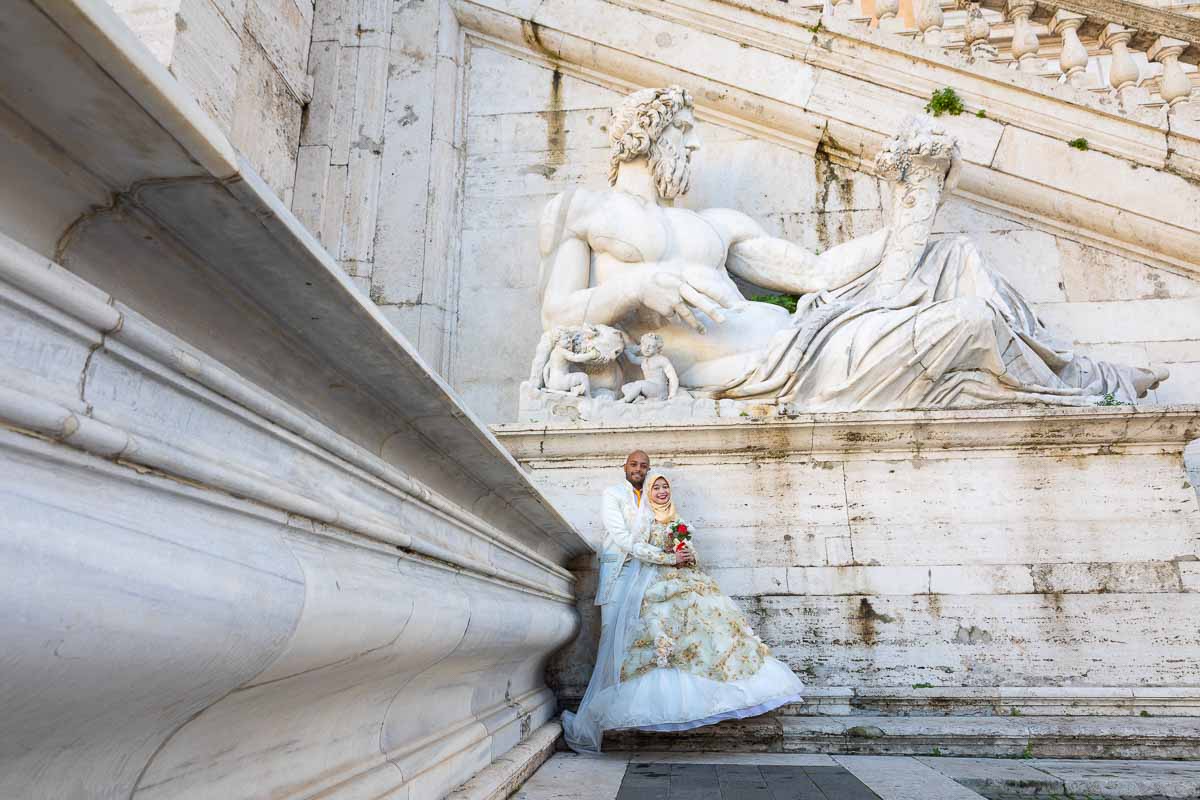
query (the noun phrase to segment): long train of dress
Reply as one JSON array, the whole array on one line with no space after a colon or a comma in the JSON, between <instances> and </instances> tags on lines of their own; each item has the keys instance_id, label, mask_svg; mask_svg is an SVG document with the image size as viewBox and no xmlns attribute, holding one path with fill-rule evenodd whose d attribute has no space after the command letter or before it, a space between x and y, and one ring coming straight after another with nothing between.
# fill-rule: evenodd
<instances>
[{"instance_id":1,"label":"long train of dress","mask_svg":"<svg viewBox=\"0 0 1200 800\"><path fill-rule=\"evenodd\" d=\"M680 731L730 719L754 716L801 699L802 683L788 667L770 655L770 651L754 633L741 611L698 566L678 567L635 560L627 566L614 595L615 619L603 629L594 673L577 713L564 712L563 725L568 745L580 752L599 752L603 731L621 729ZM656 523L648 534L651 546L662 547L667 529Z\"/></svg>"}]
</instances>

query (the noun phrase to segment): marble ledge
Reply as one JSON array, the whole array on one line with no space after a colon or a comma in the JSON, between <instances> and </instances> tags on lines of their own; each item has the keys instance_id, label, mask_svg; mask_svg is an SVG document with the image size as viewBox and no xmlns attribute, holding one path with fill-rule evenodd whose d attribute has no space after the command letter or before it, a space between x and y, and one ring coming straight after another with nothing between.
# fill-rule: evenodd
<instances>
[{"instance_id":1,"label":"marble ledge","mask_svg":"<svg viewBox=\"0 0 1200 800\"><path fill-rule=\"evenodd\" d=\"M778 414L764 406L760 415L664 422L593 423L589 422L511 423L491 426L494 433L520 463L585 462L614 463L636 448L679 456L719 455L725 458L839 458L860 455L901 458L951 456L969 451L975 456L993 452L1004 455L1032 453L1101 454L1118 451L1182 452L1189 442L1200 438L1200 404L1152 407L1014 408L931 411L896 411L808 414Z\"/></svg>"},{"instance_id":2,"label":"marble ledge","mask_svg":"<svg viewBox=\"0 0 1200 800\"><path fill-rule=\"evenodd\" d=\"M478 506L488 522L503 530L524 529L570 553L587 548L490 433L369 300L231 145L214 123L129 30L104 0L76 0L54 3L20 0L9 11L14 24L0 29L0 45L14 68L0 75L0 94L12 100L10 114L41 134L46 149L66 153L89 179L87 187L68 182L42 162L31 165L46 184L61 185L64 207L94 210L64 226L72 231L54 258L74 270L87 270L87 288L37 274L49 269L47 253L25 251L26 241L0 241L4 278L52 305L84 306L101 331L112 330L114 310L95 310L112 295L201 352L224 352L223 365L244 378L253 369L303 375L296 385L271 385L273 397L297 409L329 394L330 382L366 388L375 425L395 432L385 440L357 441L372 452L403 451L411 472L426 480L422 465L444 458L460 478L434 487L464 507ZM160 262L149 241L171 239L205 281L204 292L164 292L139 284L134 298L128 288L151 272L139 265ZM126 229L107 240L98 232L94 198L98 191L130 211L108 227ZM356 423L341 409L330 408L323 420L335 434L349 439ZM228 338L249 334L260 321L274 333L245 346ZM305 367L315 362L337 372L336 381ZM181 286L188 276L176 265Z\"/></svg>"}]
</instances>

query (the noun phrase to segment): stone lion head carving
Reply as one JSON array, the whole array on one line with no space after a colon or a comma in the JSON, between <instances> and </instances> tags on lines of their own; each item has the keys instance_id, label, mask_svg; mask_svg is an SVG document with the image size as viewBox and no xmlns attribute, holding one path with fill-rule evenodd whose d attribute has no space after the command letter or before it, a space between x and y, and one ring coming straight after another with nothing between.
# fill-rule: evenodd
<instances>
[{"instance_id":1,"label":"stone lion head carving","mask_svg":"<svg viewBox=\"0 0 1200 800\"><path fill-rule=\"evenodd\" d=\"M613 110L609 128L610 147L609 182L615 185L620 164L647 156L659 195L665 199L672 199L687 192L690 182L690 153L675 137L667 134L679 114L693 109L693 97L684 89L675 85L662 88L643 89L629 95Z\"/></svg>"}]
</instances>

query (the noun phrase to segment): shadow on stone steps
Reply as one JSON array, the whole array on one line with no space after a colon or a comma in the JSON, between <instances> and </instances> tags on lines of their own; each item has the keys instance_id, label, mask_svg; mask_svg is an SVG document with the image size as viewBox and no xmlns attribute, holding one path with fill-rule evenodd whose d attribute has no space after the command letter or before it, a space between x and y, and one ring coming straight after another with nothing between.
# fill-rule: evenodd
<instances>
[{"instance_id":1,"label":"shadow on stone steps","mask_svg":"<svg viewBox=\"0 0 1200 800\"><path fill-rule=\"evenodd\" d=\"M1200 717L1072 716L1013 717L1009 716L797 716L771 714L751 719L732 721L681 733L613 732L604 737L606 750L640 750L807 753L930 756L960 756L1014 759L1044 758L1065 759L1149 759L1200 760Z\"/></svg>"}]
</instances>

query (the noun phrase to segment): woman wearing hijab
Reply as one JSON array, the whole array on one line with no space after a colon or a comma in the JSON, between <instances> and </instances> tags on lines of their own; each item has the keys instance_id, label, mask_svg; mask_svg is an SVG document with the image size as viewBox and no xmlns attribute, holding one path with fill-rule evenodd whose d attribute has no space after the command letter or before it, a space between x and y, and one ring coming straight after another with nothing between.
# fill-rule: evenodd
<instances>
[{"instance_id":1,"label":"woman wearing hijab","mask_svg":"<svg viewBox=\"0 0 1200 800\"><path fill-rule=\"evenodd\" d=\"M682 523L672 499L671 482L662 472L654 471L645 479L646 499L639 507L631 562L622 572L612 600L616 609L613 623L604 629L592 677L577 713L564 712L563 725L567 743L579 753L599 753L604 730L681 731L725 720L753 716L801 699L802 683L788 667L773 657L764 643L756 636L740 610L701 569L690 540L680 546L672 530ZM677 559L676 545L689 549L692 559Z\"/></svg>"}]
</instances>

